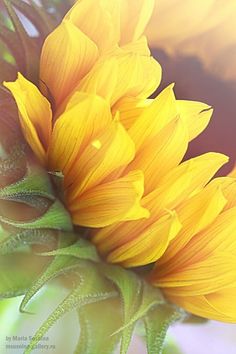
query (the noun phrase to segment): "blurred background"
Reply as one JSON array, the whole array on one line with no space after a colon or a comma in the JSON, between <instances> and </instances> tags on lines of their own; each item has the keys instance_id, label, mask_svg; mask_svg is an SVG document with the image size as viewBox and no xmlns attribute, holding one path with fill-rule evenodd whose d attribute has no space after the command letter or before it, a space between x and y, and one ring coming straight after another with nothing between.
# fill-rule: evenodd
<instances>
[{"instance_id":1,"label":"blurred background","mask_svg":"<svg viewBox=\"0 0 236 354\"><path fill-rule=\"evenodd\" d=\"M231 157L230 163L220 171L224 173L229 172L236 160L236 48L236 0L157 0L155 10L147 32L154 57L161 63L163 70L163 81L160 89L175 81L175 91L177 98L202 101L214 107L214 115L206 131L191 143L187 157L192 157L208 151L222 152Z\"/></svg>"}]
</instances>

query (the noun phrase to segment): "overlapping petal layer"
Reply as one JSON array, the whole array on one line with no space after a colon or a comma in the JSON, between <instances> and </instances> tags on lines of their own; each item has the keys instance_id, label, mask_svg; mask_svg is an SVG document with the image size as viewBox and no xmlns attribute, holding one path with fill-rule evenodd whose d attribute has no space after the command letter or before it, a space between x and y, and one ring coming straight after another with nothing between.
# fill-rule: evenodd
<instances>
[{"instance_id":1,"label":"overlapping petal layer","mask_svg":"<svg viewBox=\"0 0 236 354\"><path fill-rule=\"evenodd\" d=\"M234 178L226 177L214 180L203 190L196 194L183 204L177 212L181 221L183 226L181 231L170 244L165 253L156 263L155 267L151 273L150 280L153 284L162 288L168 298L192 313L204 317L226 322L236 323L236 314L235 303L227 304L227 301L231 299L235 296L235 283L236 275L235 266L236 260L235 256L236 204L236 181ZM206 197L210 192L211 198Z\"/></svg>"}]
</instances>

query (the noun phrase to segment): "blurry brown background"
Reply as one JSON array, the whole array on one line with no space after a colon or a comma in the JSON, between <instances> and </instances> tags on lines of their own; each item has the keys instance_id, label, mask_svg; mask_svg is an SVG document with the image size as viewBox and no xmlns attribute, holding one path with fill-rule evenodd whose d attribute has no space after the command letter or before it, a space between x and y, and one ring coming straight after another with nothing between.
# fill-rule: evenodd
<instances>
[{"instance_id":1,"label":"blurry brown background","mask_svg":"<svg viewBox=\"0 0 236 354\"><path fill-rule=\"evenodd\" d=\"M191 143L187 156L192 157L205 152L210 151L222 152L231 157L230 163L221 170L222 173L229 172L236 160L236 81L228 81L215 76L209 70L205 69L202 63L197 57L180 55L172 57L160 49L153 49L153 54L163 67L163 80L160 89L165 88L170 82L176 82L175 91L177 98L182 99L196 100L201 101L213 106L214 112L212 119L207 129Z\"/></svg>"},{"instance_id":2,"label":"blurry brown background","mask_svg":"<svg viewBox=\"0 0 236 354\"><path fill-rule=\"evenodd\" d=\"M147 33L152 49L152 53L162 66L163 70L163 79L161 89L172 82L176 82L175 91L177 98L182 99L198 100L213 106L214 110L214 115L206 131L191 143L188 154L188 158L209 151L223 152L231 157L231 162L221 170L221 173L228 172L235 162L236 158L236 141L235 137L236 129L236 6L236 0L156 0L156 7L148 28Z\"/></svg>"}]
</instances>

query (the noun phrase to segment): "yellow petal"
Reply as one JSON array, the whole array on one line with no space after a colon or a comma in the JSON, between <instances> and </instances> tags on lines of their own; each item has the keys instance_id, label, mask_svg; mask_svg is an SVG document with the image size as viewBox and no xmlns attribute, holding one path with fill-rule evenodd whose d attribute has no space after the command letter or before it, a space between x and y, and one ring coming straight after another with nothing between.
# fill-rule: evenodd
<instances>
[{"instance_id":1,"label":"yellow petal","mask_svg":"<svg viewBox=\"0 0 236 354\"><path fill-rule=\"evenodd\" d=\"M190 141L192 140L200 134L207 126L211 118L213 111L213 109L209 106L203 103L191 101L178 100L177 103L178 109L181 117L186 123L188 127Z\"/></svg>"},{"instance_id":2,"label":"yellow petal","mask_svg":"<svg viewBox=\"0 0 236 354\"><path fill-rule=\"evenodd\" d=\"M170 269L178 267L179 261L182 263L184 258L183 255L181 258L181 253L188 242L198 233L203 230L212 223L223 209L227 202L219 186L209 184L206 188L183 203L179 205L176 209L181 223L182 223L183 227L181 231L173 241L170 245L162 258L159 262L159 266L167 262L171 263L170 267L166 267L167 273ZM177 256L174 260L170 261L175 255ZM178 256L178 252L180 252Z\"/></svg>"},{"instance_id":3,"label":"yellow petal","mask_svg":"<svg viewBox=\"0 0 236 354\"><path fill-rule=\"evenodd\" d=\"M89 73L81 82L76 89L76 90L90 93L99 95L105 99L110 102L114 93L115 92L118 78L118 62L116 57L110 57L105 59L100 60Z\"/></svg>"},{"instance_id":4,"label":"yellow petal","mask_svg":"<svg viewBox=\"0 0 236 354\"><path fill-rule=\"evenodd\" d=\"M129 42L133 41L137 39L142 35L151 16L153 11L155 0L121 0L122 7L121 8L121 44L125 44Z\"/></svg>"},{"instance_id":5,"label":"yellow petal","mask_svg":"<svg viewBox=\"0 0 236 354\"><path fill-rule=\"evenodd\" d=\"M113 21L113 17L106 5L108 5L103 1L85 0L87 1L77 1L70 11L68 13L65 18L70 21L91 39L96 43L101 53L107 50L111 50L119 42L120 32L120 28L119 23L115 24ZM119 4L115 1L113 1L113 6L119 11Z\"/></svg>"},{"instance_id":6,"label":"yellow petal","mask_svg":"<svg viewBox=\"0 0 236 354\"><path fill-rule=\"evenodd\" d=\"M77 197L105 180L109 181L109 175L117 169L128 164L133 159L135 152L135 146L125 130L119 122L114 120L102 135L96 138L100 141L100 147L98 150L93 144L89 144L84 150L79 158L75 162L71 170L70 175L73 179L72 185L68 185L69 200L71 204Z\"/></svg>"},{"instance_id":7,"label":"yellow petal","mask_svg":"<svg viewBox=\"0 0 236 354\"><path fill-rule=\"evenodd\" d=\"M175 213L169 213L168 215L164 216L159 220L153 224L148 227L134 239L129 241L128 233L124 243L122 246L116 249L108 255L107 260L109 262L116 263L120 263L126 267L131 267L140 266L155 262L165 251L171 239L176 236L181 227L181 225Z\"/></svg>"},{"instance_id":8,"label":"yellow petal","mask_svg":"<svg viewBox=\"0 0 236 354\"><path fill-rule=\"evenodd\" d=\"M168 182L171 178L175 178L175 173L179 174L183 173L186 169L186 167L190 169L193 175L189 188L188 193L190 197L191 194L195 194L203 188L211 179L215 174L222 166L228 162L229 158L225 155L218 153L206 153L204 154L186 161L182 163L167 175L161 179L160 184L164 184ZM187 197L185 196L183 200Z\"/></svg>"},{"instance_id":9,"label":"yellow petal","mask_svg":"<svg viewBox=\"0 0 236 354\"><path fill-rule=\"evenodd\" d=\"M119 111L120 115L120 120L126 129L128 130L133 126L136 121L141 115L144 112L145 108L151 104L152 100L150 99L142 100L144 99L138 99L134 97L125 97L117 102L113 107L113 112Z\"/></svg>"},{"instance_id":10,"label":"yellow petal","mask_svg":"<svg viewBox=\"0 0 236 354\"><path fill-rule=\"evenodd\" d=\"M146 142L152 139L171 121L178 116L178 112L177 108L176 101L173 91L173 85L170 85L158 95L156 99L149 105L146 108L129 130L129 134L135 143L137 152L142 149Z\"/></svg>"},{"instance_id":11,"label":"yellow petal","mask_svg":"<svg viewBox=\"0 0 236 354\"><path fill-rule=\"evenodd\" d=\"M220 185L222 189L222 191L227 201L227 203L225 206L224 210L226 210L232 208L236 206L236 180L235 178L227 177L219 177L221 178L216 178L212 181L212 185L213 183L216 185Z\"/></svg>"},{"instance_id":12,"label":"yellow petal","mask_svg":"<svg viewBox=\"0 0 236 354\"><path fill-rule=\"evenodd\" d=\"M152 57L135 54L124 54L108 57L98 63L92 72L90 72L77 88L77 90L95 93L102 96L106 99L110 100L111 105L114 105L119 100L124 97L133 97L146 99L148 97L154 92L160 83L161 77L161 67ZM109 88L105 87L109 81Z\"/></svg>"},{"instance_id":13,"label":"yellow petal","mask_svg":"<svg viewBox=\"0 0 236 354\"><path fill-rule=\"evenodd\" d=\"M73 172L73 164L79 159L80 155L84 148L99 136L112 122L112 117L109 106L102 98L84 93L76 92L67 105L65 113L60 116L57 120L54 127L48 153L49 167L51 171L62 171L65 177L65 181L66 185L70 184L74 179ZM69 172L72 167L72 173Z\"/></svg>"},{"instance_id":14,"label":"yellow petal","mask_svg":"<svg viewBox=\"0 0 236 354\"><path fill-rule=\"evenodd\" d=\"M236 306L235 301L236 289L235 284L231 284L229 288L226 288L216 292L212 294L206 295L206 298L208 302L209 303L219 312L225 317L227 317L231 318L231 320L226 322L235 322L236 324Z\"/></svg>"},{"instance_id":15,"label":"yellow petal","mask_svg":"<svg viewBox=\"0 0 236 354\"><path fill-rule=\"evenodd\" d=\"M186 152L188 144L188 136L185 125L181 119L177 118L172 121L164 128L150 141L146 141L146 143L140 151L136 154L135 158L131 163L126 171L134 169L140 169L144 172L145 180L145 195L153 191L157 186L162 177L179 164L183 158Z\"/></svg>"},{"instance_id":16,"label":"yellow petal","mask_svg":"<svg viewBox=\"0 0 236 354\"><path fill-rule=\"evenodd\" d=\"M149 217L149 213L147 210L141 207L140 202L143 192L143 176L141 171L134 171L126 176L114 181L99 185L91 189L78 198L78 204L76 200L72 206L72 214L74 223L79 225L93 227L103 227L122 220L132 220Z\"/></svg>"},{"instance_id":17,"label":"yellow petal","mask_svg":"<svg viewBox=\"0 0 236 354\"><path fill-rule=\"evenodd\" d=\"M25 137L27 141L35 153L42 163L46 163L46 152L49 142L51 134L52 128L52 114L50 104L44 96L40 92L35 85L26 79L19 73L16 81L3 84L10 90L16 101L18 107L21 126Z\"/></svg>"},{"instance_id":18,"label":"yellow petal","mask_svg":"<svg viewBox=\"0 0 236 354\"><path fill-rule=\"evenodd\" d=\"M229 253L223 252L224 253L213 254L205 259L198 262L191 263L182 268L179 268L166 276L153 280L158 287L171 288L171 294L181 296L193 296L209 294L222 289L228 286L233 282L235 282L236 272L236 257ZM154 274L152 278L156 278Z\"/></svg>"},{"instance_id":19,"label":"yellow petal","mask_svg":"<svg viewBox=\"0 0 236 354\"><path fill-rule=\"evenodd\" d=\"M128 234L130 239L137 237L144 229L160 217L166 209L174 209L183 201L187 198L195 191L199 189L201 190L209 181L220 167L229 159L225 156L217 153L208 153L192 159L183 163L168 173L161 181L156 190L143 198L142 205L149 210L151 214L149 220L142 220L134 222L119 223L99 230L93 235L93 241L97 246L107 250L111 250L122 245L124 238L125 240Z\"/></svg>"},{"instance_id":20,"label":"yellow petal","mask_svg":"<svg viewBox=\"0 0 236 354\"><path fill-rule=\"evenodd\" d=\"M232 291L232 296L228 298L226 294L225 298L223 292L221 298L222 307L226 305L226 310L222 312L218 310L217 306L215 306L214 301L208 300L208 296L175 296L165 292L165 294L170 301L178 305L183 308L187 311L196 315L209 319L230 323L236 323L235 310L233 310L232 315L228 315L227 307L230 306L230 303L226 301L235 297L235 288ZM235 301L231 303L233 309Z\"/></svg>"},{"instance_id":21,"label":"yellow petal","mask_svg":"<svg viewBox=\"0 0 236 354\"><path fill-rule=\"evenodd\" d=\"M146 36L142 36L140 39L133 41L127 44L122 47L122 50L128 53L132 53L139 54L145 56L150 56L151 54L148 44Z\"/></svg>"},{"instance_id":22,"label":"yellow petal","mask_svg":"<svg viewBox=\"0 0 236 354\"><path fill-rule=\"evenodd\" d=\"M96 45L91 40L69 21L63 19L63 22L49 35L44 43L42 51L40 67L40 77L43 91L49 96L53 97L57 105L61 103L72 91L82 78L87 74L94 64L98 56L98 50Z\"/></svg>"},{"instance_id":23,"label":"yellow petal","mask_svg":"<svg viewBox=\"0 0 236 354\"><path fill-rule=\"evenodd\" d=\"M220 214L211 225L195 235L179 253L169 261L164 255L163 260L158 261L156 269L156 273L158 277L166 277L166 273L172 272L171 274L176 272L176 269L182 269L189 265L201 262L206 259L211 258L213 253L217 256L223 252L226 252L230 254L234 254L234 260L235 256L236 243L235 239L236 221L236 206ZM169 263L164 263L165 259Z\"/></svg>"}]
</instances>

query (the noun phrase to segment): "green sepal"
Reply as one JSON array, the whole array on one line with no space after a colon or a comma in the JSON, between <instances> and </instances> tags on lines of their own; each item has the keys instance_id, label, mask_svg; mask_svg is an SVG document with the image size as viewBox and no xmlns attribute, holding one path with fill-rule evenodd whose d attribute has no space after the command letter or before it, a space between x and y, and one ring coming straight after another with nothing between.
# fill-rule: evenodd
<instances>
[{"instance_id":1,"label":"green sepal","mask_svg":"<svg viewBox=\"0 0 236 354\"><path fill-rule=\"evenodd\" d=\"M7 236L0 240L0 256L5 255L13 253L18 250L18 248L22 247L22 245L39 245L46 246L52 248L56 246L57 242L56 238L57 234L51 230L24 230L11 235L7 235Z\"/></svg>"},{"instance_id":2,"label":"green sepal","mask_svg":"<svg viewBox=\"0 0 236 354\"><path fill-rule=\"evenodd\" d=\"M55 198L54 194L50 180L45 170L35 165L28 164L27 171L25 175L22 179L15 183L9 185L4 188L0 189L0 198L3 199L25 196L40 196L48 199L54 202Z\"/></svg>"},{"instance_id":3,"label":"green sepal","mask_svg":"<svg viewBox=\"0 0 236 354\"><path fill-rule=\"evenodd\" d=\"M80 327L80 335L79 342L74 354L93 354L97 353L108 354L114 353L113 352L120 339L121 334L112 335L122 324L122 306L121 302L119 298L112 298L102 301L104 302L96 302L79 308L78 312Z\"/></svg>"},{"instance_id":4,"label":"green sepal","mask_svg":"<svg viewBox=\"0 0 236 354\"><path fill-rule=\"evenodd\" d=\"M97 253L95 246L93 245L89 242L83 239L79 239L76 243L73 244L68 247L63 248L59 248L53 251L41 253L42 256L66 256L77 257L75 258L90 260L96 262L100 261L100 259Z\"/></svg>"},{"instance_id":5,"label":"green sepal","mask_svg":"<svg viewBox=\"0 0 236 354\"><path fill-rule=\"evenodd\" d=\"M144 320L146 329L146 341L148 352L148 354L162 354L163 352L164 345L167 331L170 326L177 321L184 319L186 315L184 311L176 307L169 304L163 304L156 307L149 311Z\"/></svg>"},{"instance_id":6,"label":"green sepal","mask_svg":"<svg viewBox=\"0 0 236 354\"><path fill-rule=\"evenodd\" d=\"M107 265L102 268L105 274L117 287L120 293L123 303L124 315L123 324L114 334L122 332L121 348L120 353L122 354L126 354L129 347L132 336L135 326L136 322L146 314L153 306L165 302L159 290L154 288L150 286L144 281L140 278L134 273L117 266L109 266Z\"/></svg>"},{"instance_id":7,"label":"green sepal","mask_svg":"<svg viewBox=\"0 0 236 354\"><path fill-rule=\"evenodd\" d=\"M43 260L39 257L34 256L29 254L21 253L12 255L4 256L0 256L0 298L9 298L18 296L23 295L26 291L31 285L33 281L38 275L41 271L47 261L46 259ZM30 267L28 266L30 263Z\"/></svg>"},{"instance_id":8,"label":"green sepal","mask_svg":"<svg viewBox=\"0 0 236 354\"><path fill-rule=\"evenodd\" d=\"M78 264L78 259L73 257L63 256L55 256L49 265L27 290L26 294L21 303L20 308L20 312L25 312L25 308L29 302L38 291L46 284L51 280L76 268ZM59 248L64 247L74 242L75 235L71 233L61 233L59 240Z\"/></svg>"},{"instance_id":9,"label":"green sepal","mask_svg":"<svg viewBox=\"0 0 236 354\"><path fill-rule=\"evenodd\" d=\"M71 221L70 215L69 214L62 205L60 201L56 200L47 211L47 212L32 221L22 222L18 222L2 216L0 216L0 221L8 225L13 226L17 228L28 229L48 229L48 228L56 230L72 231L73 227Z\"/></svg>"},{"instance_id":10,"label":"green sepal","mask_svg":"<svg viewBox=\"0 0 236 354\"><path fill-rule=\"evenodd\" d=\"M78 309L83 306L88 304L102 302L100 301L115 297L118 295L116 291L112 286L110 282L105 279L100 273L98 269L91 263L84 261L80 261L78 264L76 273L78 278L78 284L69 294L65 299L53 312L35 334L33 339L23 354L29 354L37 344L40 340L56 322L68 312L75 309Z\"/></svg>"}]
</instances>

